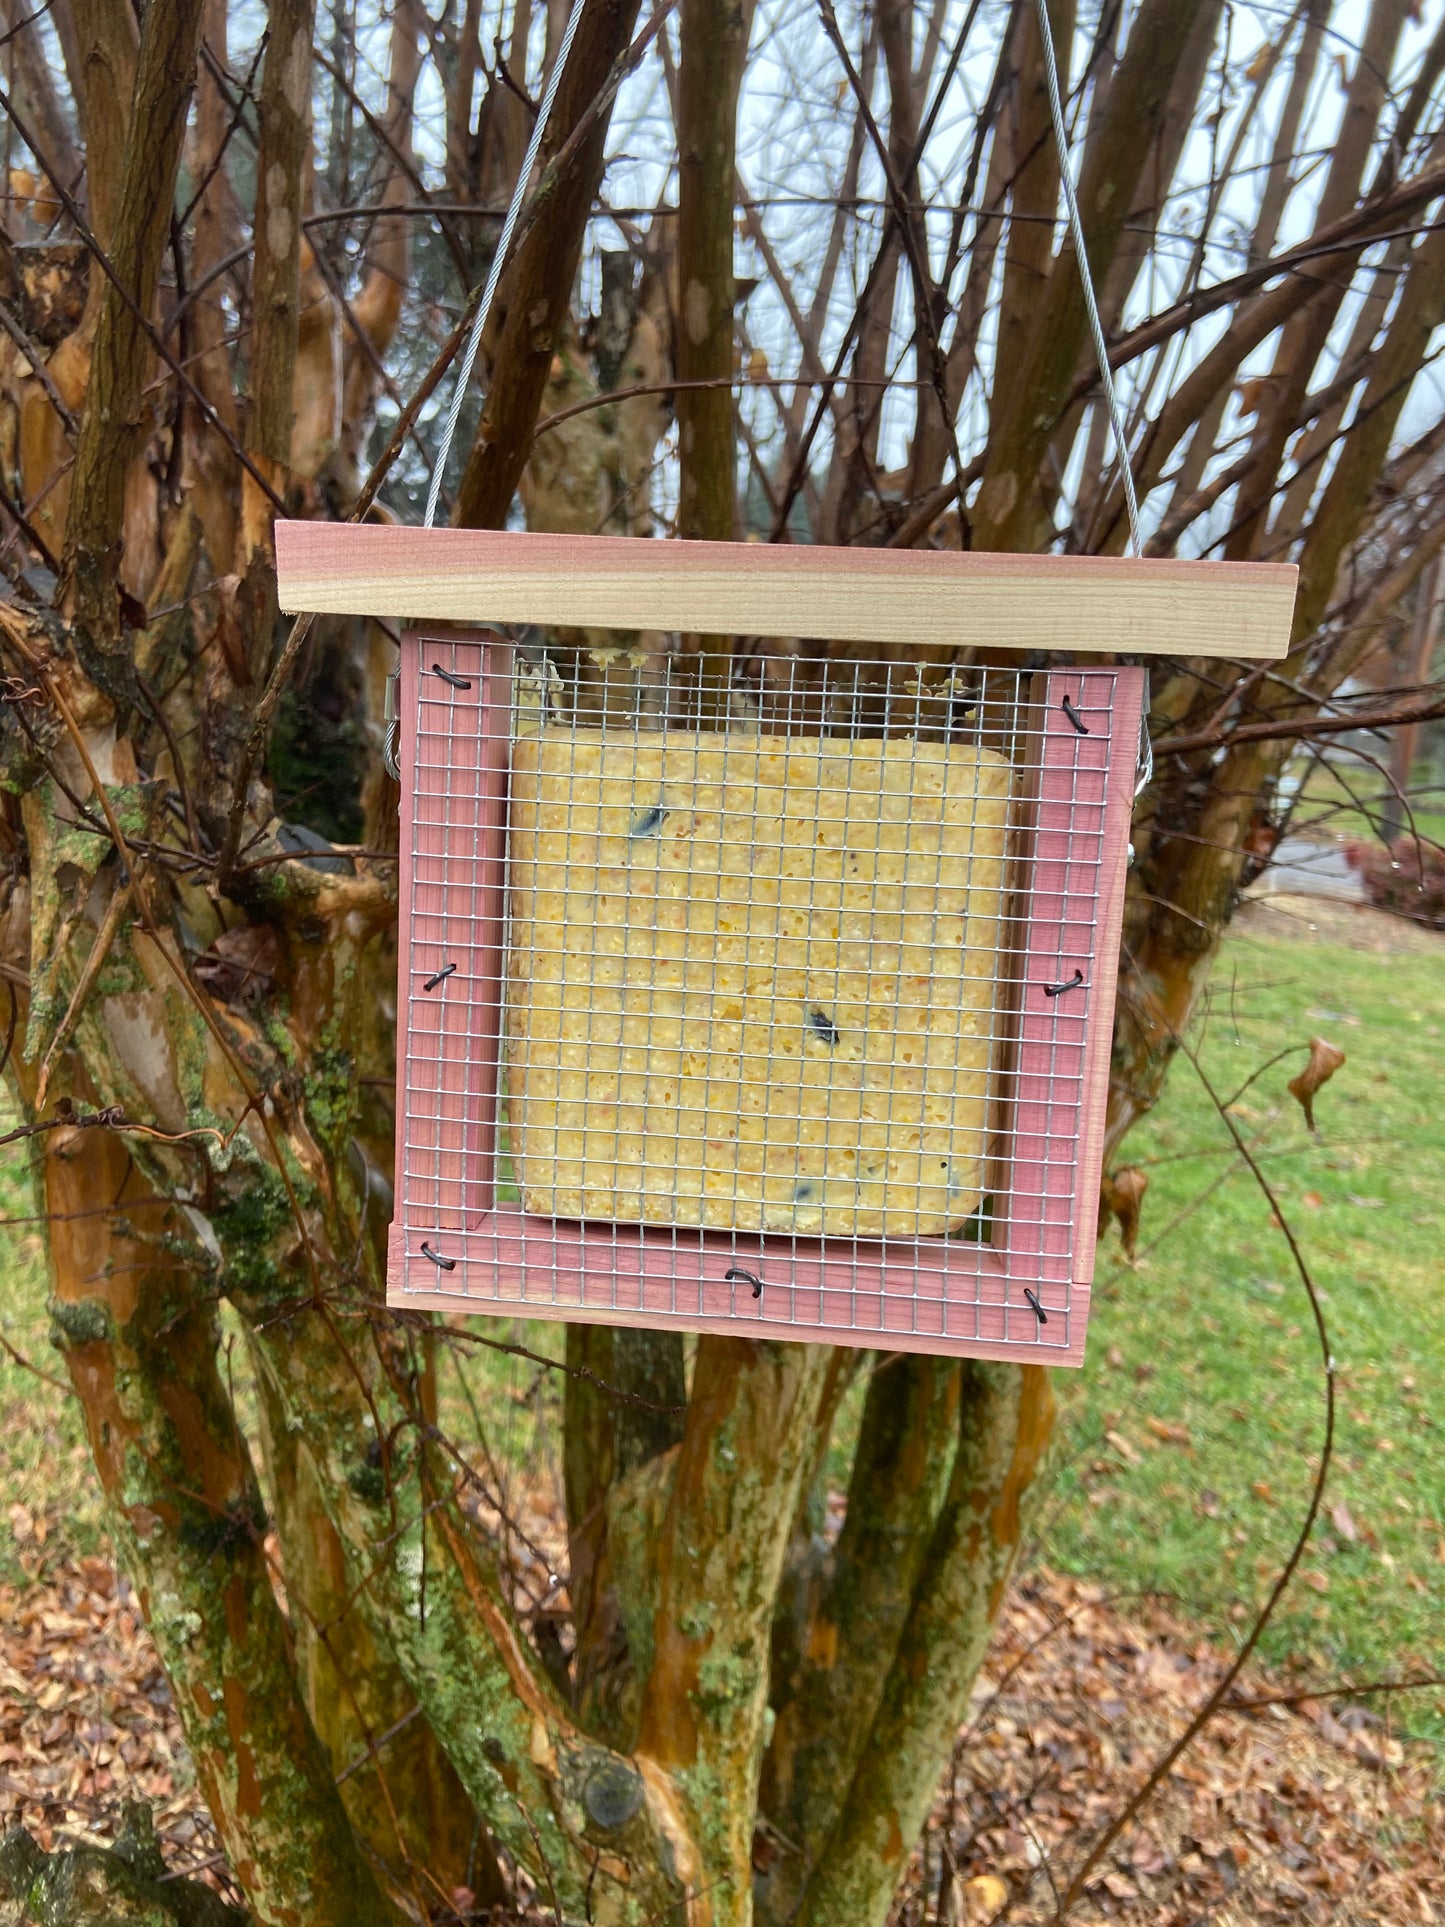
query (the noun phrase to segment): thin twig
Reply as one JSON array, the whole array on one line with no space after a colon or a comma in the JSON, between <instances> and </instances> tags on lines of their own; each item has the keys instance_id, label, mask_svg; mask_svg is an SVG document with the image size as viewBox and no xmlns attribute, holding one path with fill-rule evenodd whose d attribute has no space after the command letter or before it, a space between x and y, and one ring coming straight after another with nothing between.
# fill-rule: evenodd
<instances>
[{"instance_id":1,"label":"thin twig","mask_svg":"<svg viewBox=\"0 0 1445 1927\"><path fill-rule=\"evenodd\" d=\"M27 1357L0 1331L0 1346L16 1364L68 1398L77 1397L74 1387L40 1367Z\"/></svg>"},{"instance_id":2,"label":"thin twig","mask_svg":"<svg viewBox=\"0 0 1445 1927\"><path fill-rule=\"evenodd\" d=\"M1226 1705L1234 1685L1258 1645L1307 1550L1324 1497L1333 1456L1336 1398L1336 1368L1319 1294L1308 1265L1275 1192L1254 1153L1206 1073L1198 1054L1185 1037L1171 1026L1166 1026L1177 1048L1186 1057L1274 1214L1309 1300L1319 1343L1325 1383L1325 1434L1307 1511L1291 1550L1249 1632L1223 1676L1176 1741L1156 1761L1144 1781L1097 1838L1070 1880L1054 1918L1060 1924L1083 1894L1089 1877L1124 1830L1135 1818L1209 1721Z\"/></svg>"},{"instance_id":3,"label":"thin twig","mask_svg":"<svg viewBox=\"0 0 1445 1927\"><path fill-rule=\"evenodd\" d=\"M268 25L262 31L254 51L246 80L237 90L230 122L204 174L195 186L190 200L176 222L178 231L184 231L224 162L230 143L242 123L245 105L254 99L254 83L269 40L270 30ZM228 87L235 85L207 41L202 41L201 57L223 98Z\"/></svg>"},{"instance_id":4,"label":"thin twig","mask_svg":"<svg viewBox=\"0 0 1445 1927\"><path fill-rule=\"evenodd\" d=\"M47 367L43 348L35 342L5 303L0 302L0 323L27 359L33 374L40 384L68 435L74 436L77 426L75 418L58 391Z\"/></svg>"},{"instance_id":5,"label":"thin twig","mask_svg":"<svg viewBox=\"0 0 1445 1927\"><path fill-rule=\"evenodd\" d=\"M384 1746L408 1727L421 1715L422 1709L417 1705L377 1736L335 1776L338 1786L376 1758Z\"/></svg>"},{"instance_id":6,"label":"thin twig","mask_svg":"<svg viewBox=\"0 0 1445 1927\"><path fill-rule=\"evenodd\" d=\"M60 568L59 562L44 539L29 518L24 508L10 495L8 490L0 482L0 505L26 540L31 544L45 566L58 576Z\"/></svg>"},{"instance_id":7,"label":"thin twig","mask_svg":"<svg viewBox=\"0 0 1445 1927\"><path fill-rule=\"evenodd\" d=\"M452 1342L476 1344L501 1353L518 1357L577 1380L591 1383L612 1399L655 1413L674 1415L686 1412L687 1405L659 1403L609 1382L587 1367L573 1366L537 1353L524 1346L491 1338L474 1331L444 1326L436 1328L435 1336ZM424 1315L417 1313L402 1315L419 1318Z\"/></svg>"},{"instance_id":8,"label":"thin twig","mask_svg":"<svg viewBox=\"0 0 1445 1927\"><path fill-rule=\"evenodd\" d=\"M1445 1674L1429 1674L1411 1678L1378 1680L1359 1683L1340 1681L1319 1687L1248 1698L1230 1699L1227 1710L1249 1712L1277 1706L1297 1707L1307 1702L1331 1699L1354 1698L1359 1696L1436 1688L1445 1683Z\"/></svg>"},{"instance_id":9,"label":"thin twig","mask_svg":"<svg viewBox=\"0 0 1445 1927\"><path fill-rule=\"evenodd\" d=\"M856 99L865 128L887 182L897 224L914 282L916 326L925 336L932 375L932 385L953 464L956 483L961 484L964 467L948 392L947 367L933 305L936 287L907 202L907 191L913 168L907 177L900 177L871 108L866 87L855 66L836 17L833 0L818 0L819 13L826 33L834 46ZM964 523L960 517L959 542L964 542ZM1121 463L1127 460L1121 448Z\"/></svg>"}]
</instances>

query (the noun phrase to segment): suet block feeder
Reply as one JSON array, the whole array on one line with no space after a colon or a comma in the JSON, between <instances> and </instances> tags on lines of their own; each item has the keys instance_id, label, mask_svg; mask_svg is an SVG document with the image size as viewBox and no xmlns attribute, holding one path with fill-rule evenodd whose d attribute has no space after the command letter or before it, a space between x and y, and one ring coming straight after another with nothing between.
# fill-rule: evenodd
<instances>
[{"instance_id":1,"label":"suet block feeder","mask_svg":"<svg viewBox=\"0 0 1445 1927\"><path fill-rule=\"evenodd\" d=\"M1082 1360L1093 1266L1118 947L1148 656L1274 658L1286 651L1296 572L1288 566L660 542L294 523L276 529L283 608L399 619L400 931L396 1188L387 1295L397 1305L713 1331L1068 1364ZM682 652L644 670L621 649L581 688L567 686L544 651L506 626L747 637L721 690Z\"/></svg>"}]
</instances>

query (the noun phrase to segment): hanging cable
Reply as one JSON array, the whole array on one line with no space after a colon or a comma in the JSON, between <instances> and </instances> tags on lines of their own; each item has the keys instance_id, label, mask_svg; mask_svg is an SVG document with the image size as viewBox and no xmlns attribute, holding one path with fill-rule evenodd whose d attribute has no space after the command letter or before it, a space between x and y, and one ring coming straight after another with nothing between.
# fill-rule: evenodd
<instances>
[{"instance_id":1,"label":"hanging cable","mask_svg":"<svg viewBox=\"0 0 1445 1927\"><path fill-rule=\"evenodd\" d=\"M456 379L429 488L424 525L428 530L434 525L445 469L458 423L462 403L472 375L483 332L508 255L511 242L583 10L584 0L573 0L561 40L537 113L533 130L492 260L481 300L471 328Z\"/></svg>"},{"instance_id":2,"label":"hanging cable","mask_svg":"<svg viewBox=\"0 0 1445 1927\"><path fill-rule=\"evenodd\" d=\"M1059 154L1062 183L1073 241L1127 508L1133 555L1142 555L1138 502L1126 442L1124 425L1108 357L1108 350L1085 246L1084 233L1073 180L1047 1L1036 0L1054 133Z\"/></svg>"}]
</instances>

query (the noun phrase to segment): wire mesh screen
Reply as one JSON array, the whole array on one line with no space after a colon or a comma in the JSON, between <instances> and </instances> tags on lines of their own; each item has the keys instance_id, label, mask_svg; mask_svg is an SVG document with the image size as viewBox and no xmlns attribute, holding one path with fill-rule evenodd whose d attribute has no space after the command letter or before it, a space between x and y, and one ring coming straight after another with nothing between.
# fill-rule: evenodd
<instances>
[{"instance_id":1,"label":"wire mesh screen","mask_svg":"<svg viewBox=\"0 0 1445 1927\"><path fill-rule=\"evenodd\" d=\"M750 655L722 691L687 657L640 665L621 654L569 681L547 657L491 636L406 638L401 687L403 800L400 1112L391 1295L529 1315L667 1324L1068 1362L1082 1355L1127 824L1139 723L1141 673L1118 667L1067 671Z\"/></svg>"}]
</instances>

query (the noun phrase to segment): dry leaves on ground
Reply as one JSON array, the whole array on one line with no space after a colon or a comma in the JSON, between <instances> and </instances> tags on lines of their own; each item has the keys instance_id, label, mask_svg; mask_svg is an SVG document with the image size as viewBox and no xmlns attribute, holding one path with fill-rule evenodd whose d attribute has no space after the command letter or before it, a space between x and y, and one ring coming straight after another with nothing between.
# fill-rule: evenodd
<instances>
[{"instance_id":1,"label":"dry leaves on ground","mask_svg":"<svg viewBox=\"0 0 1445 1927\"><path fill-rule=\"evenodd\" d=\"M1052 1919L1051 1879L1061 1887L1084 1846L1120 1806L1220 1677L1228 1655L1159 1610L1111 1606L1096 1588L1037 1572L1014 1591L933 1823L895 1914L896 1927ZM1141 1927L1242 1927L1267 1922L1445 1923L1445 1810L1436 1797L1434 1755L1402 1744L1376 1715L1357 1707L1304 1700L1299 1706L1226 1711L1181 1761L1136 1828L1122 1838L1072 1918L1111 1919ZM50 1557L35 1535L26 1549L31 1583L0 1590L0 1829L21 1820L47 1849L71 1837L110 1842L125 1798L148 1799L174 1871L222 1870L213 1827L191 1777L181 1731L132 1592L102 1558ZM1256 1674L1241 1689L1245 1698L1267 1695L1271 1682ZM531 1521L546 1538L545 1515Z\"/></svg>"},{"instance_id":2,"label":"dry leaves on ground","mask_svg":"<svg viewBox=\"0 0 1445 1927\"><path fill-rule=\"evenodd\" d=\"M11 1532L27 1538L25 1565L36 1575L28 1585L0 1586L0 1832L23 1823L46 1851L73 1839L109 1845L120 1826L123 1800L148 1801L171 1870L189 1872L223 1866L211 1820L195 1787L179 1723L134 1594L108 1561L98 1557L45 1559L37 1522L15 1518L12 1507Z\"/></svg>"},{"instance_id":3,"label":"dry leaves on ground","mask_svg":"<svg viewBox=\"0 0 1445 1927\"><path fill-rule=\"evenodd\" d=\"M1437 1759L1429 1747L1402 1744L1379 1714L1360 1706L1305 1698L1296 1705L1224 1709L1182 1757L1134 1826L1120 1838L1069 1917L1078 1922L1113 1920L1147 1927L1257 1927L1277 1921L1401 1927L1445 1920L1445 1807L1438 1798ZM997 1919L1017 1924L1051 1922L1072 1869L1218 1683L1230 1656L1159 1608L1111 1606L1099 1589L1039 1571L1014 1590L925 1845L895 1916L895 1927L938 1921L962 1927ZM1234 1698L1252 1700L1285 1690L1256 1672L1238 1683Z\"/></svg>"}]
</instances>

